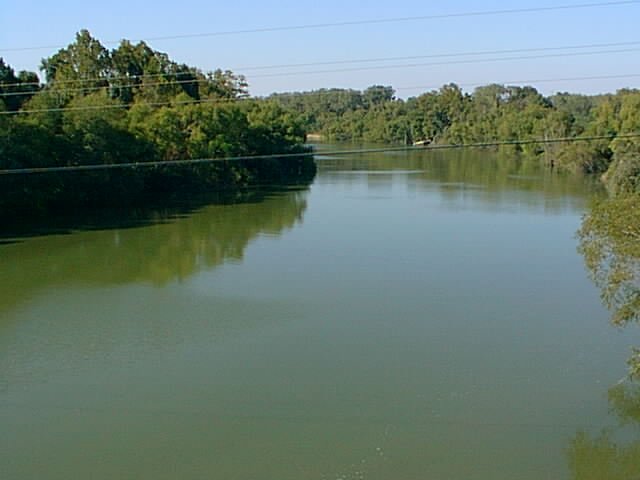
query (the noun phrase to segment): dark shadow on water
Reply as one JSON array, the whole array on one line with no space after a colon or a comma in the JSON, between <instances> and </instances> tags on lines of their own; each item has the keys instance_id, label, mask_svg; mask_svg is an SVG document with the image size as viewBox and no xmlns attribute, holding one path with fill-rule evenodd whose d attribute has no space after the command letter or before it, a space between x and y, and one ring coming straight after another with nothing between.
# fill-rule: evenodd
<instances>
[{"instance_id":1,"label":"dark shadow on water","mask_svg":"<svg viewBox=\"0 0 640 480\"><path fill-rule=\"evenodd\" d=\"M121 230L168 223L187 217L209 205L227 205L260 203L271 197L293 191L301 191L308 188L308 184L289 184L274 186L264 186L234 191L225 191L205 193L175 195L169 198L149 198L144 206L90 209L80 208L54 215L34 217L26 219L13 219L0 223L0 246L15 244L30 238L57 235L67 235L81 231Z\"/></svg>"},{"instance_id":2,"label":"dark shadow on water","mask_svg":"<svg viewBox=\"0 0 640 480\"><path fill-rule=\"evenodd\" d=\"M176 281L182 281L202 271L213 269L226 262L242 262L246 248L255 239L263 235L278 236L302 222L306 208L307 187L285 185L274 188L257 188L240 192L176 198L166 202L151 203L144 208L82 212L3 227L0 236L0 279L0 315L50 289L122 286L136 282L161 287Z\"/></svg>"}]
</instances>

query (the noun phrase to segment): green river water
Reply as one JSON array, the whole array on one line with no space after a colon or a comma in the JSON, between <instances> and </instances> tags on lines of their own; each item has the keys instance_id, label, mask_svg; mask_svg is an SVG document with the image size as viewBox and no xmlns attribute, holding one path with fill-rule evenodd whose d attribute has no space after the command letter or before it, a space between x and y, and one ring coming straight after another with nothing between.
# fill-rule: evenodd
<instances>
[{"instance_id":1,"label":"green river water","mask_svg":"<svg viewBox=\"0 0 640 480\"><path fill-rule=\"evenodd\" d=\"M625 374L630 345L640 344L636 332L614 330L585 269L574 235L592 197L601 194L594 179L558 175L537 168L536 163L487 152L418 152L318 158L319 172L311 186L257 191L196 205L105 215L101 218L56 220L51 228L12 231L0 238L0 473L2 480L47 479L402 480L427 479L598 479L579 472L597 472L604 459L580 452L580 438L597 438L605 429L618 446L639 440L638 428L624 426L610 408L609 391Z\"/></svg>"}]
</instances>

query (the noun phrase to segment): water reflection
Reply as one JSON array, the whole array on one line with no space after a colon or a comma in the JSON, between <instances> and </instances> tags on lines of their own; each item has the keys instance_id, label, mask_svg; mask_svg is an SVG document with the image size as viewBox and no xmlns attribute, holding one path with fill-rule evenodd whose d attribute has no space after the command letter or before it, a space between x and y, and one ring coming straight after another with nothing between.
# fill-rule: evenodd
<instances>
[{"instance_id":1,"label":"water reflection","mask_svg":"<svg viewBox=\"0 0 640 480\"><path fill-rule=\"evenodd\" d=\"M302 220L307 204L305 190L259 191L239 196L204 207L168 208L152 211L133 211L122 217L111 215L98 222L94 219L90 224L77 222L75 227L65 218L45 230L14 230L4 235L6 244L0 246L0 313L46 289L66 285L104 286L143 282L159 285L186 278L201 270L215 267L226 261L240 261L248 244L259 235L279 235ZM65 234L76 229L78 224L82 230L71 235Z\"/></svg>"},{"instance_id":2,"label":"water reflection","mask_svg":"<svg viewBox=\"0 0 640 480\"><path fill-rule=\"evenodd\" d=\"M380 153L350 156L346 158L320 158L318 162L320 174L317 183L332 183L337 181L347 185L356 185L365 181L371 190L389 190L394 181L406 184L409 192L416 194L427 191L435 191L442 197L442 207L455 210L471 205L476 209L480 206L487 210L510 210L514 209L543 210L550 213L568 210L581 211L585 206L586 198L602 193L602 188L594 179L573 175L564 175L541 166L539 159L508 153L482 150L446 151L411 150L406 152Z\"/></svg>"},{"instance_id":3,"label":"water reflection","mask_svg":"<svg viewBox=\"0 0 640 480\"><path fill-rule=\"evenodd\" d=\"M612 321L617 327L640 321L640 196L634 195L627 197L614 198L595 203L584 219L579 233L580 243L579 249L583 256L592 278L601 291L601 297L605 306L612 312ZM630 361L633 375L640 376L640 351L636 350Z\"/></svg>"},{"instance_id":4,"label":"water reflection","mask_svg":"<svg viewBox=\"0 0 640 480\"><path fill-rule=\"evenodd\" d=\"M640 478L640 439L637 434L640 426L640 385L624 383L610 389L608 395L611 412L619 419L620 427L616 430L609 429L602 431L596 435L583 431L577 433L571 442L567 454L572 480L634 480Z\"/></svg>"},{"instance_id":5,"label":"water reflection","mask_svg":"<svg viewBox=\"0 0 640 480\"><path fill-rule=\"evenodd\" d=\"M188 217L179 211L162 211L152 218L142 215L126 228L115 224L104 230L100 225L69 235L34 236L0 248L1 300L7 318L0 327L0 443L8 478L242 478L493 479L567 478L568 439L574 438L570 458L585 471L597 468L588 451L604 427L619 449L634 443L609 415L600 385L616 381L627 341L613 336L575 248L574 234L589 191L584 182L519 164L498 166L499 158L468 157L482 165L459 165L455 156L432 159L408 156L353 158L327 165L309 191L278 192L230 206L219 204L195 210ZM305 216L304 225L287 235L281 234ZM518 207L518 216L502 213ZM453 208L468 209L461 216Z\"/></svg>"},{"instance_id":6,"label":"water reflection","mask_svg":"<svg viewBox=\"0 0 640 480\"><path fill-rule=\"evenodd\" d=\"M603 303L610 310L612 324L621 327L640 320L640 244L638 240L640 233L640 212L638 208L638 196L601 200L594 203L583 220L579 235L579 248L592 279L600 290ZM637 431L640 426L640 385L625 381L608 390L608 399L611 413L619 420L619 429L609 429L593 434L581 431L573 438L568 452L569 466L574 480L634 480L640 478L640 438ZM640 353L636 348L629 361L631 376L637 378L640 374Z\"/></svg>"}]
</instances>

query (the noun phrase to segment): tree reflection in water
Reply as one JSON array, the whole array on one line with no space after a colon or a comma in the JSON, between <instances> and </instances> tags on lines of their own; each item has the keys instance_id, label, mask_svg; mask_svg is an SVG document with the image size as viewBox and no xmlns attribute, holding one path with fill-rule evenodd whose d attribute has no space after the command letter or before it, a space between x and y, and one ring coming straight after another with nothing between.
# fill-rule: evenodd
<instances>
[{"instance_id":1,"label":"tree reflection in water","mask_svg":"<svg viewBox=\"0 0 640 480\"><path fill-rule=\"evenodd\" d=\"M579 249L584 256L587 267L593 280L600 289L603 302L611 311L613 324L620 327L640 321L640 193L628 196L609 199L595 204L585 217L579 233L580 243ZM631 372L634 377L640 376L640 352L637 348L630 360Z\"/></svg>"},{"instance_id":2,"label":"tree reflection in water","mask_svg":"<svg viewBox=\"0 0 640 480\"><path fill-rule=\"evenodd\" d=\"M577 433L571 442L568 452L569 467L571 472L571 478L575 480L635 480L640 479L640 440L637 433L640 428L640 384L620 384L610 389L608 395L611 412L621 421L619 431L605 430L596 435L592 435L584 431Z\"/></svg>"},{"instance_id":3,"label":"tree reflection in water","mask_svg":"<svg viewBox=\"0 0 640 480\"><path fill-rule=\"evenodd\" d=\"M614 325L621 327L640 321L640 195L633 194L601 201L593 205L589 213L585 216L579 234L580 243L579 250L583 255L591 277L600 290L603 302L612 314L611 320ZM581 431L573 438L568 451L569 465L573 480L635 480L640 478L640 383L629 381L612 387L608 393L610 409L620 422L618 430L605 430L596 435ZM640 377L640 349L635 349L629 360L631 379Z\"/></svg>"},{"instance_id":4,"label":"tree reflection in water","mask_svg":"<svg viewBox=\"0 0 640 480\"><path fill-rule=\"evenodd\" d=\"M301 222L307 205L306 199L307 191L301 187L281 190L264 190L218 198L214 203L193 205L186 208L165 208L139 212L127 212L123 217L111 218L89 225L67 223L53 227L50 232L23 232L17 236L5 236L5 245L0 244L0 255L5 254L5 260L0 263L0 313L47 289L64 285L111 286L142 282L161 286L173 281L181 281L201 271L214 268L228 261L241 261L250 242L260 235L279 235Z\"/></svg>"}]
</instances>

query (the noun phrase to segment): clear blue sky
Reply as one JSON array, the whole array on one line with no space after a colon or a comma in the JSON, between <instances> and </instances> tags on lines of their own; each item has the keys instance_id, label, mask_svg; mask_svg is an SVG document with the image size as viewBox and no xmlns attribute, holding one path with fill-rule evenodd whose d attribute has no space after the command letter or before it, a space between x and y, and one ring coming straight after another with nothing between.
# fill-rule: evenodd
<instances>
[{"instance_id":1,"label":"clear blue sky","mask_svg":"<svg viewBox=\"0 0 640 480\"><path fill-rule=\"evenodd\" d=\"M151 47L168 53L174 60L196 66L206 71L221 68L247 74L252 94L262 95L275 91L304 90L323 87L364 88L372 84L394 85L403 98L420 92L403 87L435 86L450 82L462 84L501 82L516 80L631 74L640 74L640 43L637 51L604 55L386 69L350 72L258 77L270 72L242 69L253 66L464 52L640 41L640 3L631 5L599 7L584 9L464 18L435 19L422 21L211 37L150 41ZM159 0L152 2L112 0L108 2L60 1L54 2L6 1L0 14L0 55L17 70L37 70L41 58L51 55L55 50L6 51L1 49L47 45L66 45L73 40L75 32L84 27L103 42L125 38L136 40L160 36L318 23L562 5L593 2L598 0L519 1L491 0L482 1L460 0L441 2L411 0L394 2L333 0L312 3L288 0L270 1L218 2L195 0L180 2ZM558 90L591 93L614 91L620 87L640 87L640 77L632 78L532 84L547 94ZM335 68L330 66L299 68L304 71ZM412 63L434 62L426 58ZM390 64L410 63L397 61Z\"/></svg>"}]
</instances>

